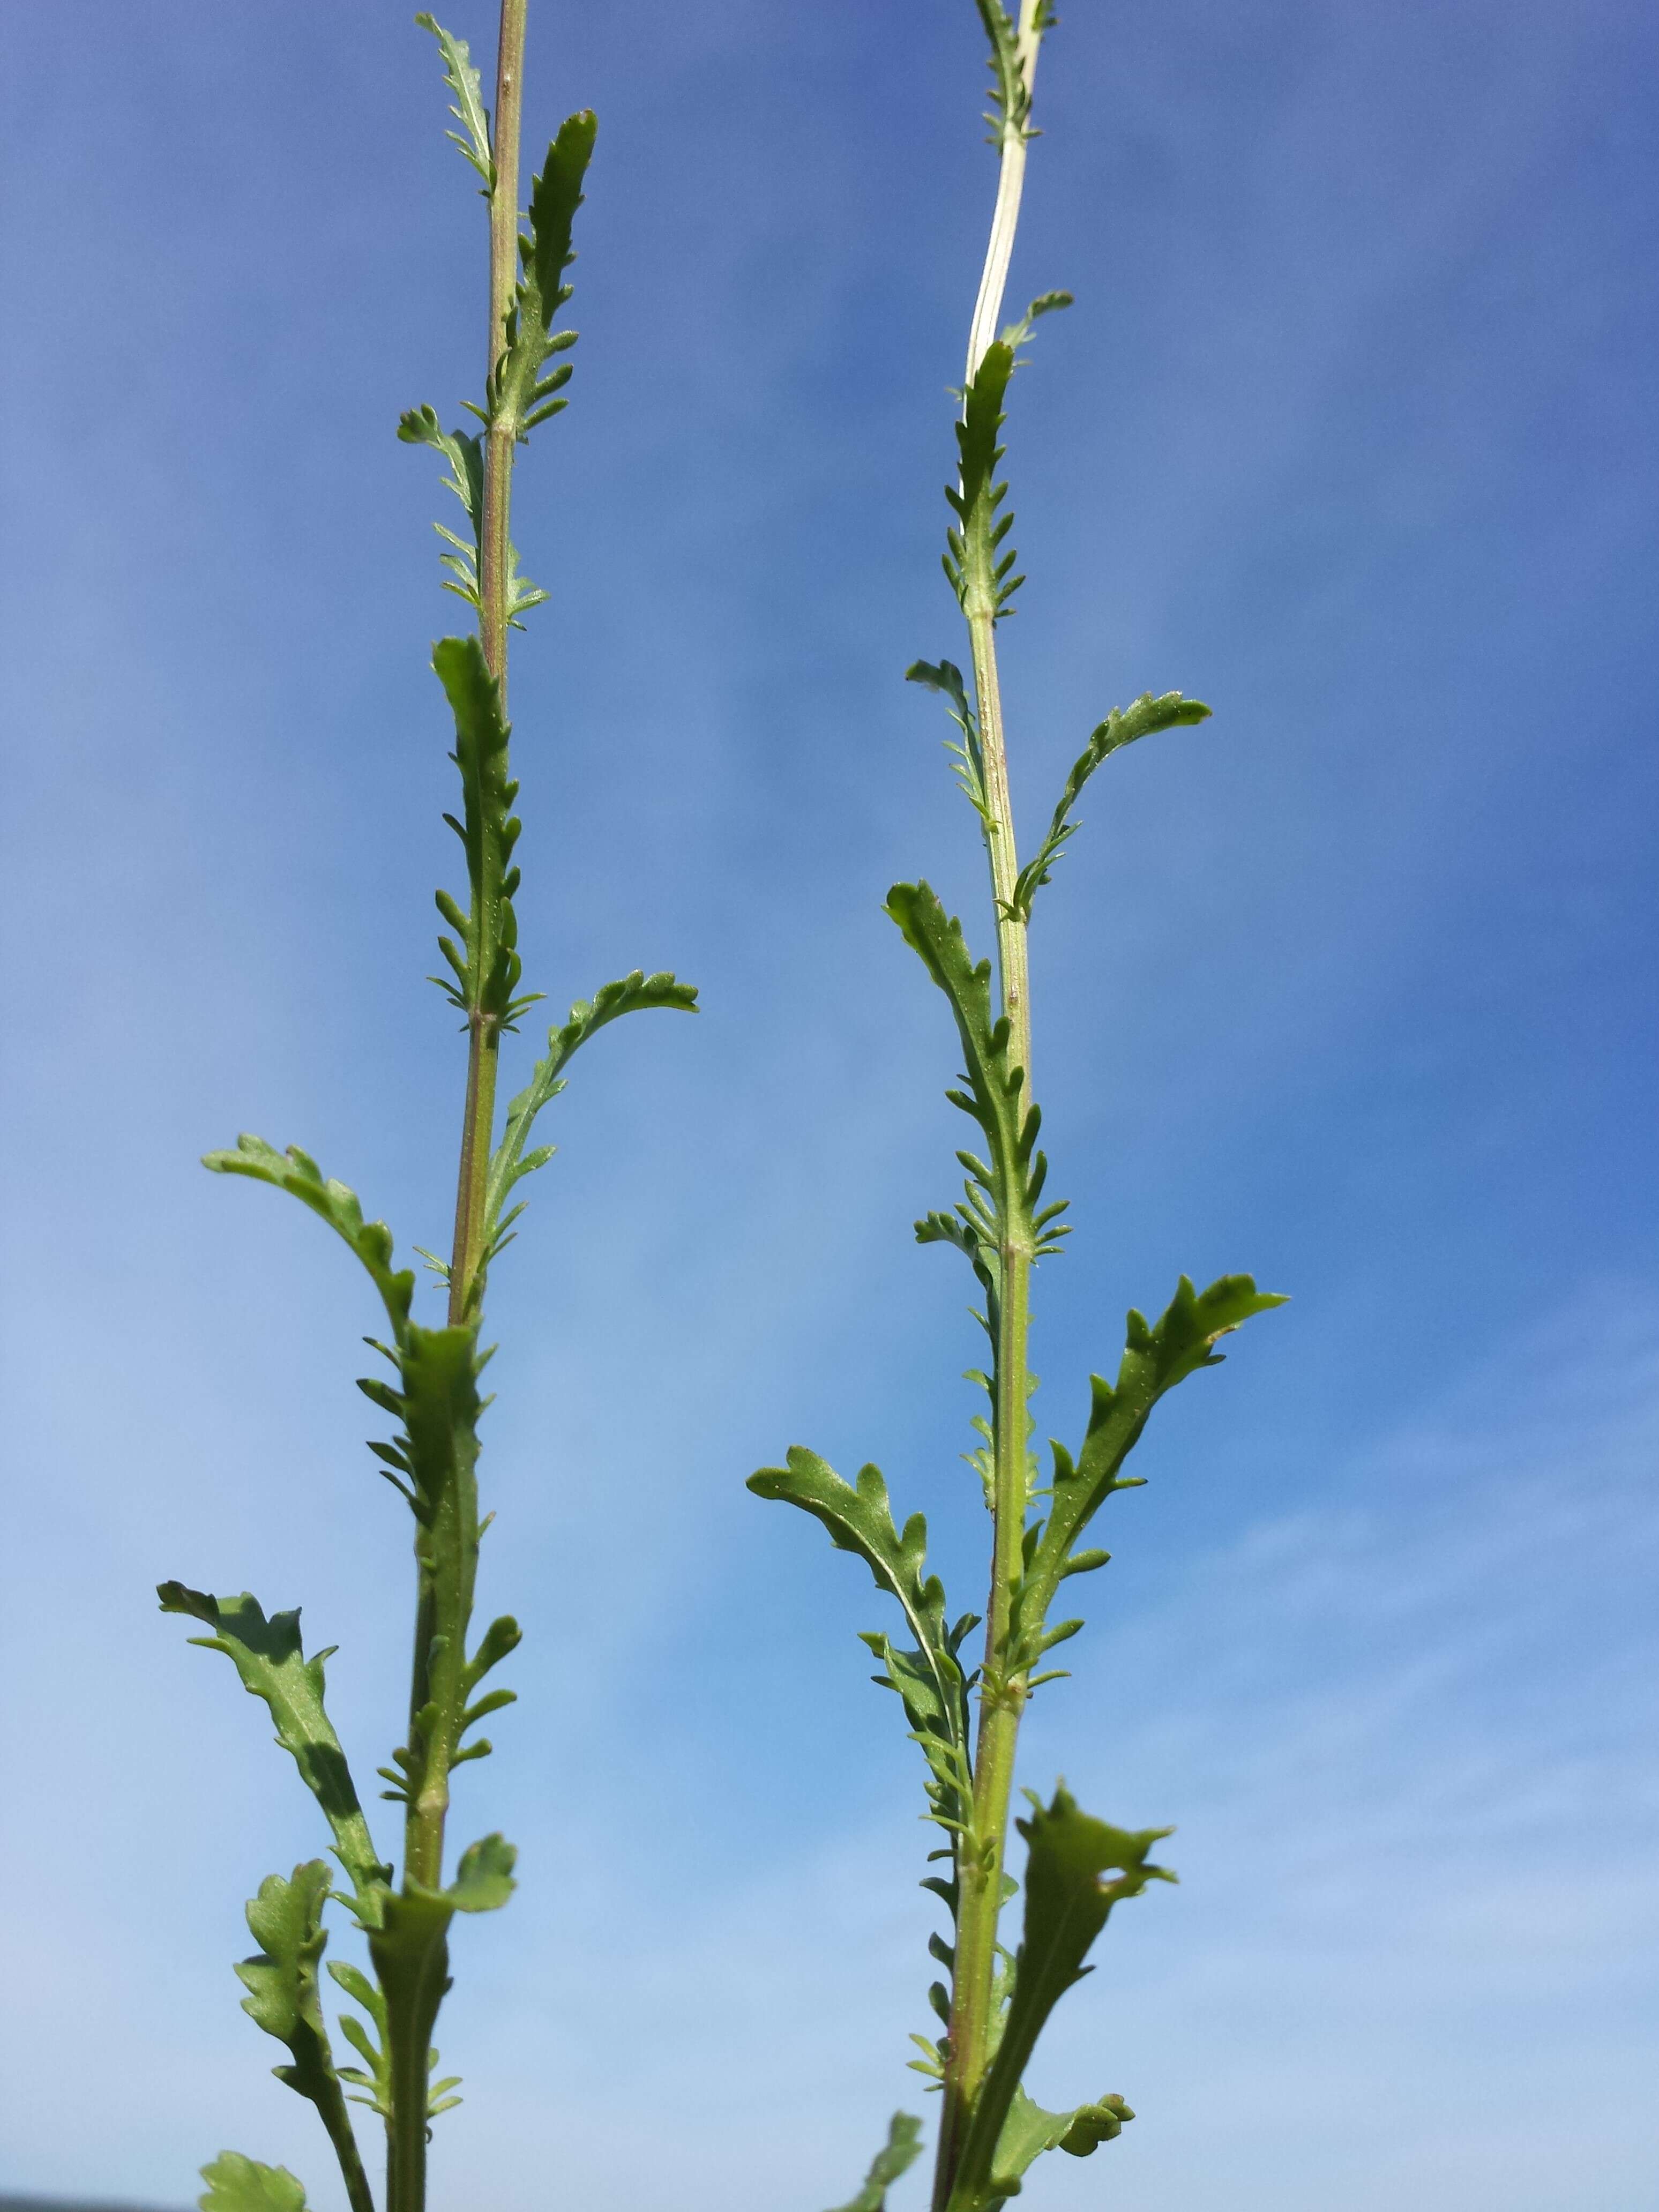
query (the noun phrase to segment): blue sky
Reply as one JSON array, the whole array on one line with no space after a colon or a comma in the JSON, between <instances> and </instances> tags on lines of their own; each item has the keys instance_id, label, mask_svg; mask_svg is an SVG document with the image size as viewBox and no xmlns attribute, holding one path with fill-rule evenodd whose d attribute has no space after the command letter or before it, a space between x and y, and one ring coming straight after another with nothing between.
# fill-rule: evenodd
<instances>
[{"instance_id":1,"label":"blue sky","mask_svg":"<svg viewBox=\"0 0 1659 2212\"><path fill-rule=\"evenodd\" d=\"M1654 128L1659 26L1625 0L1074 0L1045 54L1018 298L1079 295L1043 330L1010 423L1018 538L1030 580L1005 651L1018 818L1030 830L1090 726L1115 702L1178 687L1216 719L1136 749L1093 785L1034 940L1037 1084L1076 1249L1044 1270L1039 1424L1073 1436L1127 1307L1238 1267L1292 1295L1158 1415L1071 1679L1043 1692L1024 1778L1132 1826L1172 1822L1182 1886L1115 1920L1039 2056L1051 2103L1116 2089L1143 2117L1090 2164L1054 2160L1030 2192L1127 2212L1654 2212L1659 2051ZM955 1062L944 1006L878 910L891 880L926 872L987 938L981 860L907 662L960 650L939 568L950 413L994 180L969 0L532 11L527 133L592 103L601 118L574 312L574 403L521 467L518 537L552 596L516 648L528 978L556 1006L635 963L703 987L696 1021L626 1023L596 1045L558 1106L558 1158L497 1275L484 1602L530 1630L495 1758L465 1776L457 1826L520 1844L525 1886L507 1913L465 1930L441 2035L468 2102L441 2124L434 2212L839 2202L915 2077L902 2069L926 2021L918 1761L853 1632L880 1619L854 1565L742 1478L793 1440L927 1512L965 1607L984 1523L957 1458L972 1409L965 1283L908 1225L949 1199ZM371 1478L356 1340L371 1319L348 1261L299 1210L193 1164L239 1127L311 1149L408 1243L441 1241L461 1080L434 993L432 886L453 875L443 708L428 644L459 611L439 594L430 458L398 447L400 408L429 398L452 420L478 372L482 217L406 9L15 11L1 151L5 846L16 1007L4 1099L8 1455L3 2186L184 2203L222 2145L283 2160L336 2212L315 2125L236 2008L241 1902L320 1846L291 1770L226 1669L153 1609L155 1579L301 1602L360 1771L398 1740L407 1528Z\"/></svg>"}]
</instances>

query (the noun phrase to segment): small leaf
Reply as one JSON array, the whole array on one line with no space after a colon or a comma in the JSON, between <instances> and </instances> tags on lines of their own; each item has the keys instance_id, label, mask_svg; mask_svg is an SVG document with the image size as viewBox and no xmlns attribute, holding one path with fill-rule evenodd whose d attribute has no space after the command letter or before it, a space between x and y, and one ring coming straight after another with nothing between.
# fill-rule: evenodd
<instances>
[{"instance_id":1,"label":"small leaf","mask_svg":"<svg viewBox=\"0 0 1659 2212\"><path fill-rule=\"evenodd\" d=\"M502 714L500 690L477 636L441 639L433 648L432 663L448 698L456 729L455 760L462 779L465 813L460 832L466 855L471 896L465 934L465 1001L466 1011L504 1026L521 971L507 872L519 826L509 812L518 790L508 773L510 729Z\"/></svg>"},{"instance_id":2,"label":"small leaf","mask_svg":"<svg viewBox=\"0 0 1659 2212\"><path fill-rule=\"evenodd\" d=\"M517 1851L497 1832L471 1844L461 1856L454 1883L439 1894L449 1902L454 1910L471 1913L496 1910L505 1905L516 1886L512 1875Z\"/></svg>"},{"instance_id":3,"label":"small leaf","mask_svg":"<svg viewBox=\"0 0 1659 2212\"><path fill-rule=\"evenodd\" d=\"M544 380L541 373L547 361L574 343L574 333L553 331L553 319L570 296L562 275L574 258L572 235L574 217L584 200L582 188L595 141L598 122L590 110L567 118L549 148L541 173L533 179L530 198L528 233L519 239L522 270L507 324L503 352L491 375L489 398L492 421L507 424L516 439L563 406L563 400L550 398L568 374L568 368Z\"/></svg>"},{"instance_id":4,"label":"small leaf","mask_svg":"<svg viewBox=\"0 0 1659 2212\"><path fill-rule=\"evenodd\" d=\"M447 80L457 100L451 112L461 124L465 136L453 131L447 135L483 179L485 195L494 194L495 178L489 113L483 102L480 73L471 66L469 46L441 27L428 12L416 15L415 22L434 36L442 58Z\"/></svg>"},{"instance_id":5,"label":"small leaf","mask_svg":"<svg viewBox=\"0 0 1659 2212\"><path fill-rule=\"evenodd\" d=\"M268 2166L235 2152L225 2151L200 2172L209 2188L197 2199L201 2212L307 2212L304 2186L287 2168Z\"/></svg>"},{"instance_id":6,"label":"small leaf","mask_svg":"<svg viewBox=\"0 0 1659 2212\"><path fill-rule=\"evenodd\" d=\"M267 1617L252 1594L216 1599L173 1581L157 1586L161 1611L192 1616L215 1632L191 1642L222 1652L234 1662L246 1691L265 1702L276 1725L277 1741L293 1755L301 1774L330 1822L337 1854L356 1888L360 1915L371 1919L392 1870L377 1856L342 1747L324 1707L324 1654L304 1659L297 1609Z\"/></svg>"},{"instance_id":7,"label":"small leaf","mask_svg":"<svg viewBox=\"0 0 1659 2212\"><path fill-rule=\"evenodd\" d=\"M961 671L948 659L934 665L918 660L906 669L905 681L917 683L942 694L947 701L951 716L962 733L960 741L946 741L946 749L953 757L953 771L974 810L988 829L992 817L986 783L982 744L977 717L968 699Z\"/></svg>"},{"instance_id":8,"label":"small leaf","mask_svg":"<svg viewBox=\"0 0 1659 2212\"><path fill-rule=\"evenodd\" d=\"M1073 2123L1060 2140L1058 2148L1073 2156L1089 2157L1101 2142L1116 2139L1124 2125L1135 2118L1134 2112L1120 2095L1108 2094L1095 2104L1077 2107L1070 2117Z\"/></svg>"},{"instance_id":9,"label":"small leaf","mask_svg":"<svg viewBox=\"0 0 1659 2212\"><path fill-rule=\"evenodd\" d=\"M591 1001L576 1001L565 1025L550 1030L547 1054L536 1064L528 1084L510 1102L502 1138L491 1159L487 1191L485 1251L498 1250L502 1232L511 1217L502 1213L513 1186L554 1157L551 1146L526 1153L525 1147L539 1111L563 1088L563 1072L578 1049L601 1029L628 1013L655 1008L696 1012L696 987L682 983L669 971L646 974L637 969L628 976L603 985Z\"/></svg>"},{"instance_id":10,"label":"small leaf","mask_svg":"<svg viewBox=\"0 0 1659 2212\"><path fill-rule=\"evenodd\" d=\"M319 1859L295 1868L291 1879L269 1875L246 1909L248 1925L261 1951L235 1968L247 1991L242 2008L264 2032L288 2045L293 2063L273 2069L277 2078L315 2105L337 2151L353 2204L362 2205L371 2201L341 2081L334 2063L321 2005L317 1970L326 1941L321 1920L331 1883L327 1862Z\"/></svg>"},{"instance_id":11,"label":"small leaf","mask_svg":"<svg viewBox=\"0 0 1659 2212\"><path fill-rule=\"evenodd\" d=\"M1127 1341L1115 1387L1097 1376L1091 1378L1091 1409L1085 1443L1075 1463L1064 1446L1053 1443L1054 1475L1048 1519L1033 1536L1030 1559L1014 1600L1016 1637L1028 1664L1058 1584L1068 1572L1087 1571L1071 1559L1078 1536L1114 1490L1136 1486L1121 1470L1158 1400L1199 1369L1220 1363L1215 1344L1248 1319L1288 1302L1282 1296L1258 1291L1252 1277L1238 1275L1220 1278L1200 1294L1184 1275L1168 1309L1154 1326L1133 1310L1127 1317Z\"/></svg>"},{"instance_id":12,"label":"small leaf","mask_svg":"<svg viewBox=\"0 0 1659 2212\"><path fill-rule=\"evenodd\" d=\"M817 1454L793 1446L784 1468L763 1468L750 1478L746 1487L759 1497L789 1502L824 1524L836 1547L863 1559L879 1588L897 1599L917 1644L914 1651L893 1644L884 1633L865 1633L863 1639L885 1666L876 1682L899 1693L914 1738L927 1760L929 1815L954 1837L970 1825L972 1790L967 1680L957 1653L964 1623L948 1627L943 1584L926 1571L927 1523L920 1513L908 1518L902 1533L894 1525L884 1480L873 1465L861 1469L856 1488L845 1483Z\"/></svg>"},{"instance_id":13,"label":"small leaf","mask_svg":"<svg viewBox=\"0 0 1659 2212\"><path fill-rule=\"evenodd\" d=\"M391 1265L394 1239L384 1221L363 1222L362 1206L355 1192L332 1178L325 1179L315 1161L295 1146L282 1153L261 1139L244 1133L235 1150L210 1152L202 1164L214 1172L249 1176L289 1193L332 1227L358 1257L374 1282L396 1333L408 1320L415 1282L414 1270L394 1270Z\"/></svg>"},{"instance_id":14,"label":"small leaf","mask_svg":"<svg viewBox=\"0 0 1659 2212\"><path fill-rule=\"evenodd\" d=\"M1121 2097L1110 2096L1067 2112L1052 2112L1041 2108L1021 2087L1016 2089L994 2157L990 2200L997 2203L1019 2192L1024 2175L1039 2155L1057 2147L1079 2157L1090 2155L1101 2142L1115 2139L1134 2114Z\"/></svg>"},{"instance_id":15,"label":"small leaf","mask_svg":"<svg viewBox=\"0 0 1659 2212\"><path fill-rule=\"evenodd\" d=\"M872 2161L863 2185L855 2197L836 2212L884 2212L886 2191L914 2162L921 2151L921 2120L901 2112L893 2115L886 2143Z\"/></svg>"},{"instance_id":16,"label":"small leaf","mask_svg":"<svg viewBox=\"0 0 1659 2212\"><path fill-rule=\"evenodd\" d=\"M984 118L994 125L990 143L1000 148L1009 137L1029 137L1030 88L1020 64L1018 27L998 0L976 0L979 14L991 46L989 64L993 80L993 110ZM1047 26L1046 11L1039 7L1035 23L1039 34Z\"/></svg>"},{"instance_id":17,"label":"small leaf","mask_svg":"<svg viewBox=\"0 0 1659 2212\"><path fill-rule=\"evenodd\" d=\"M516 1854L500 1835L491 1835L469 1847L461 1858L454 1884L437 1892L410 1881L402 1893L387 1897L381 1925L369 1933L370 1951L385 2001L385 2050L389 2078L395 2082L430 2080L432 2033L442 1998L449 1985L447 1930L454 1912L492 1911L505 1904L513 1889L512 1871Z\"/></svg>"},{"instance_id":18,"label":"small leaf","mask_svg":"<svg viewBox=\"0 0 1659 2212\"><path fill-rule=\"evenodd\" d=\"M963 396L963 412L955 429L958 452L958 488L946 495L960 526L947 534L946 572L968 620L1000 619L1024 577L1010 574L1016 556L1002 550L1012 516L998 514L1007 487L995 479L1004 449L997 443L1004 420L1004 403L1016 356L1011 345L999 339L988 346Z\"/></svg>"},{"instance_id":19,"label":"small leaf","mask_svg":"<svg viewBox=\"0 0 1659 2212\"><path fill-rule=\"evenodd\" d=\"M1024 1073L1010 1059L1010 1025L1005 1017L993 1018L990 962L973 960L958 921L949 917L929 884L894 884L889 893L885 908L950 1002L965 1058L969 1092L948 1091L946 1095L974 1119L985 1133L992 1154L988 1166L963 1153L958 1155L969 1171L969 1206L957 1209L972 1228L978 1188L1000 1222L1012 1232L1036 1237L1033 1207L1042 1187L1047 1165L1035 1148L1041 1118L1035 1107L1021 1114ZM934 1241L948 1216L929 1216L921 1241ZM995 1223L985 1216L975 1241L994 1241ZM947 1231L950 1240L969 1250L963 1238Z\"/></svg>"},{"instance_id":20,"label":"small leaf","mask_svg":"<svg viewBox=\"0 0 1659 2212\"><path fill-rule=\"evenodd\" d=\"M1029 921L1036 890L1050 880L1052 866L1079 825L1070 819L1071 810L1090 777L1109 755L1145 737L1172 727L1195 725L1209 718L1211 710L1200 702L1186 699L1178 691L1160 696L1143 695L1125 709L1114 709L1092 732L1088 744L1073 767L1038 854L1020 870L1011 903L1014 918Z\"/></svg>"},{"instance_id":21,"label":"small leaf","mask_svg":"<svg viewBox=\"0 0 1659 2212\"><path fill-rule=\"evenodd\" d=\"M1001 2141L1037 2037L1060 1997L1090 1970L1084 1960L1115 1904L1139 1894L1150 1881L1176 1879L1146 1856L1152 1847L1171 1830L1124 1832L1081 1813L1062 1785L1047 1808L1034 1800L1032 1816L1018 1823L1030 1846L1024 1877L1024 1922L1001 2039L977 2095L951 2197L951 2212L984 2212L1012 2192L1002 2187ZM1017 2123L1009 2155L1033 2157L1048 2145L1039 2137L1040 2109L1031 2106ZM1055 2142L1068 2131L1076 2115L1067 2115Z\"/></svg>"}]
</instances>

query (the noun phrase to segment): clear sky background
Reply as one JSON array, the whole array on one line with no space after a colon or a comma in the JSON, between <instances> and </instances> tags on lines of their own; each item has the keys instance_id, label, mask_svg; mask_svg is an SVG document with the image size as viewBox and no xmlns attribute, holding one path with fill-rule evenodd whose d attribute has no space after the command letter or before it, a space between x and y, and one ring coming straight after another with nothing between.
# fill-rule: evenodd
<instances>
[{"instance_id":1,"label":"clear sky background","mask_svg":"<svg viewBox=\"0 0 1659 2212\"><path fill-rule=\"evenodd\" d=\"M1177 1889L1115 1919L1092 1980L1066 2000L1034 2081L1052 2103L1117 2090L1142 2118L1091 2162L1046 2162L1033 2201L1121 2212L1654 2212L1659 2207L1659 1253L1656 1252L1655 408L1659 20L1637 0L1070 0L1042 64L1040 124L1011 296L1072 287L1020 376L1009 444L1029 583L1006 646L1017 800L1029 832L1092 722L1146 688L1209 701L1203 730L1173 733L1112 763L1035 929L1036 1079L1077 1235L1044 1267L1036 1364L1042 1431L1075 1437L1130 1305L1244 1267L1295 1298L1158 1414L1072 1679L1042 1693L1024 1778L1129 1826L1174 1822ZM507 1912L459 1929L440 2043L468 2101L439 2124L434 2212L810 2212L850 2195L889 2113L927 2109L905 2038L927 2024L919 1763L854 1631L881 1607L820 1530L747 1496L742 1479L793 1440L928 1510L953 1599L970 1604L985 1525L963 1468L966 1273L908 1224L949 1200L956 1060L945 1004L878 910L898 875L928 874L988 938L974 825L953 793L939 703L900 682L915 654L961 653L939 569L959 374L994 180L969 0L579 8L534 0L526 106L532 149L576 105L602 118L583 212L573 404L522 463L516 534L553 601L515 647L527 975L555 1012L633 964L674 966L703 987L696 1020L652 1016L610 1033L554 1109L558 1158L497 1275L483 1605L526 1620L520 1703L459 1782L458 1839L500 1826L521 1846L523 1888ZM349 1259L298 1208L194 1161L246 1127L298 1140L409 1243L446 1236L459 1042L431 967L432 887L456 874L431 640L461 614L439 592L432 458L398 446L398 410L424 399L448 422L482 369L483 210L443 137L432 46L389 0L277 8L61 0L13 9L3 87L4 879L11 968L4 1096L4 2187L184 2203L221 2146L286 2161L337 2211L312 2113L264 2070L279 2055L237 2012L241 1901L324 1838L264 1718L216 1656L191 1650L151 1589L160 1576L302 1605L361 1774L399 1740L410 1577L407 1525L360 1442L359 1334L373 1324ZM482 4L453 27L493 51Z\"/></svg>"}]
</instances>

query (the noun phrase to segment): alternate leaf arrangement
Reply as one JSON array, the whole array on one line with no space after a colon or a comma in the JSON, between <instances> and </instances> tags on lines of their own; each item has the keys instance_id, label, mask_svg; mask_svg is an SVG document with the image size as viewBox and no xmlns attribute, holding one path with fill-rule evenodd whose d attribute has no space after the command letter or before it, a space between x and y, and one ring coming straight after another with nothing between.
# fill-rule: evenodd
<instances>
[{"instance_id":1,"label":"alternate leaf arrangement","mask_svg":"<svg viewBox=\"0 0 1659 2212\"><path fill-rule=\"evenodd\" d=\"M374 2212L376 2203L349 2107L365 2106L385 2126L385 2212L422 2212L432 2121L458 2102L456 2077L435 2079L434 2022L450 1983L448 1938L453 1917L501 1908L514 1889L514 1850L497 1833L470 1844L446 1878L446 1834L453 1770L490 1753L477 1723L515 1698L513 1690L482 1685L521 1640L511 1617L472 1635L474 1583L482 1534L477 1477L484 1302L489 1271L525 1208L517 1187L552 1156L529 1140L576 1051L608 1023L644 1007L694 1009L696 992L668 974L635 972L574 1006L496 1127L500 1042L543 994L521 991L514 904L520 885L506 696L508 632L549 595L521 577L508 530L515 449L563 407L576 331L555 326L571 294L572 230L595 137L595 117L581 111L562 124L532 186L521 234L519 157L526 0L503 0L494 118L466 46L424 14L416 20L436 40L459 129L448 133L479 178L489 218L489 348L483 404L467 404L479 428L445 431L429 406L404 415L398 435L438 450L467 520L465 535L441 525L447 585L476 614L477 633L438 641L431 657L453 716L462 811L448 817L466 857L467 903L439 891L445 994L464 1019L468 1064L451 1257L422 1254L448 1294L444 1326L414 1320L415 1271L394 1264L392 1233L304 1152L247 1136L204 1164L286 1190L333 1229L362 1261L384 1311L385 1338L368 1340L390 1370L358 1386L397 1429L369 1447L414 1521L416 1613L407 1740L379 1771L404 1819L401 1873L380 1853L325 1703L325 1651L304 1656L297 1610L267 1614L252 1595L216 1598L170 1581L159 1586L162 1610L191 1616L208 1632L193 1640L230 1657L246 1691L264 1701L326 1821L344 1883L325 1857L264 1879L246 1914L258 1951L238 1967L248 2014L290 2052L276 2077L315 2106L337 2158L352 2212ZM302 2212L306 2192L292 2173L228 2151L204 2170L203 2212ZM339 1903L366 1942L368 1968L329 1959L329 1974L351 2005L338 2025L360 2063L338 2063L324 2011L325 1912Z\"/></svg>"},{"instance_id":2,"label":"alternate leaf arrangement","mask_svg":"<svg viewBox=\"0 0 1659 2212\"><path fill-rule=\"evenodd\" d=\"M997 951L996 980L926 882L894 885L885 908L951 1005L966 1071L948 1097L977 1127L979 1149L957 1153L968 1180L954 1210L929 1212L915 1227L919 1243L951 1244L969 1262L981 1292L991 1370L969 1375L988 1401L972 1453L992 1522L987 1611L951 1619L940 1579L928 1571L924 1516L896 1522L882 1474L867 1465L851 1485L805 1449L749 1479L751 1491L797 1506L823 1522L836 1547L857 1554L901 1610L908 1640L864 1634L925 1758L927 1815L944 1838L929 1856L943 1869L926 1881L949 1918L929 1948L946 1974L928 1993L944 2033L913 2038L922 2055L910 2063L940 2092L932 2212L994 2212L1020 2191L1033 2160L1054 2147L1080 2157L1117 2136L1133 2112L1117 2094L1056 2112L1041 2108L1023 2086L1035 2044L1060 1997L1091 1969L1085 1961L1114 1907L1171 1875L1149 1856L1169 1829L1123 1830L1082 1812L1062 1784L1014 1824L1026 1844L1022 1932L1012 1954L1001 1941L1002 1912L1018 1887L1008 1868L1010 1816L1020 1720L1032 1693L1059 1674L1042 1662L1084 1624L1053 1617L1062 1584L1104 1565L1109 1553L1079 1541L1110 1495L1140 1484L1124 1467L1158 1400L1199 1369L1219 1364L1219 1339L1280 1301L1237 1274L1197 1291L1186 1278L1156 1323L1132 1310L1115 1383L1096 1376L1081 1449L1054 1442L1047 1479L1033 1450L1028 1344L1032 1271L1066 1237L1065 1201L1043 1202L1047 1171L1033 1091L1027 937L1036 896L1077 830L1072 810L1108 757L1149 734L1206 720L1210 709L1176 693L1141 696L1099 723L1075 763L1037 851L1022 866L1015 841L994 634L1019 586L999 444L1010 380L1040 318L1071 303L1063 291L1039 296L1018 320L999 328L1028 157L1035 65L1052 17L1048 0L1022 0L1017 21L995 0L975 0L989 43L999 186L956 423L957 467L944 567L968 627L972 684L951 661L915 663L908 678L943 695L959 734L948 746L988 854ZM888 2187L921 2154L921 2123L900 2112L848 2212L882 2212ZM966 1646L982 1619L985 1637L976 1665Z\"/></svg>"}]
</instances>

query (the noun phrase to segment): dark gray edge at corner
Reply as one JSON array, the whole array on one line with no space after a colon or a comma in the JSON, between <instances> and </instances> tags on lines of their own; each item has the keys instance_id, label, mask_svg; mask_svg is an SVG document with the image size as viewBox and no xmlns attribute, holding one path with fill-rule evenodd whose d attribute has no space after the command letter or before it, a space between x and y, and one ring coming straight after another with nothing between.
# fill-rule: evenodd
<instances>
[{"instance_id":1,"label":"dark gray edge at corner","mask_svg":"<svg viewBox=\"0 0 1659 2212\"><path fill-rule=\"evenodd\" d=\"M29 2195L0 2191L0 2212L180 2212L180 2208L158 2208L153 2205L137 2205L102 2199L94 2200L65 2197Z\"/></svg>"}]
</instances>

